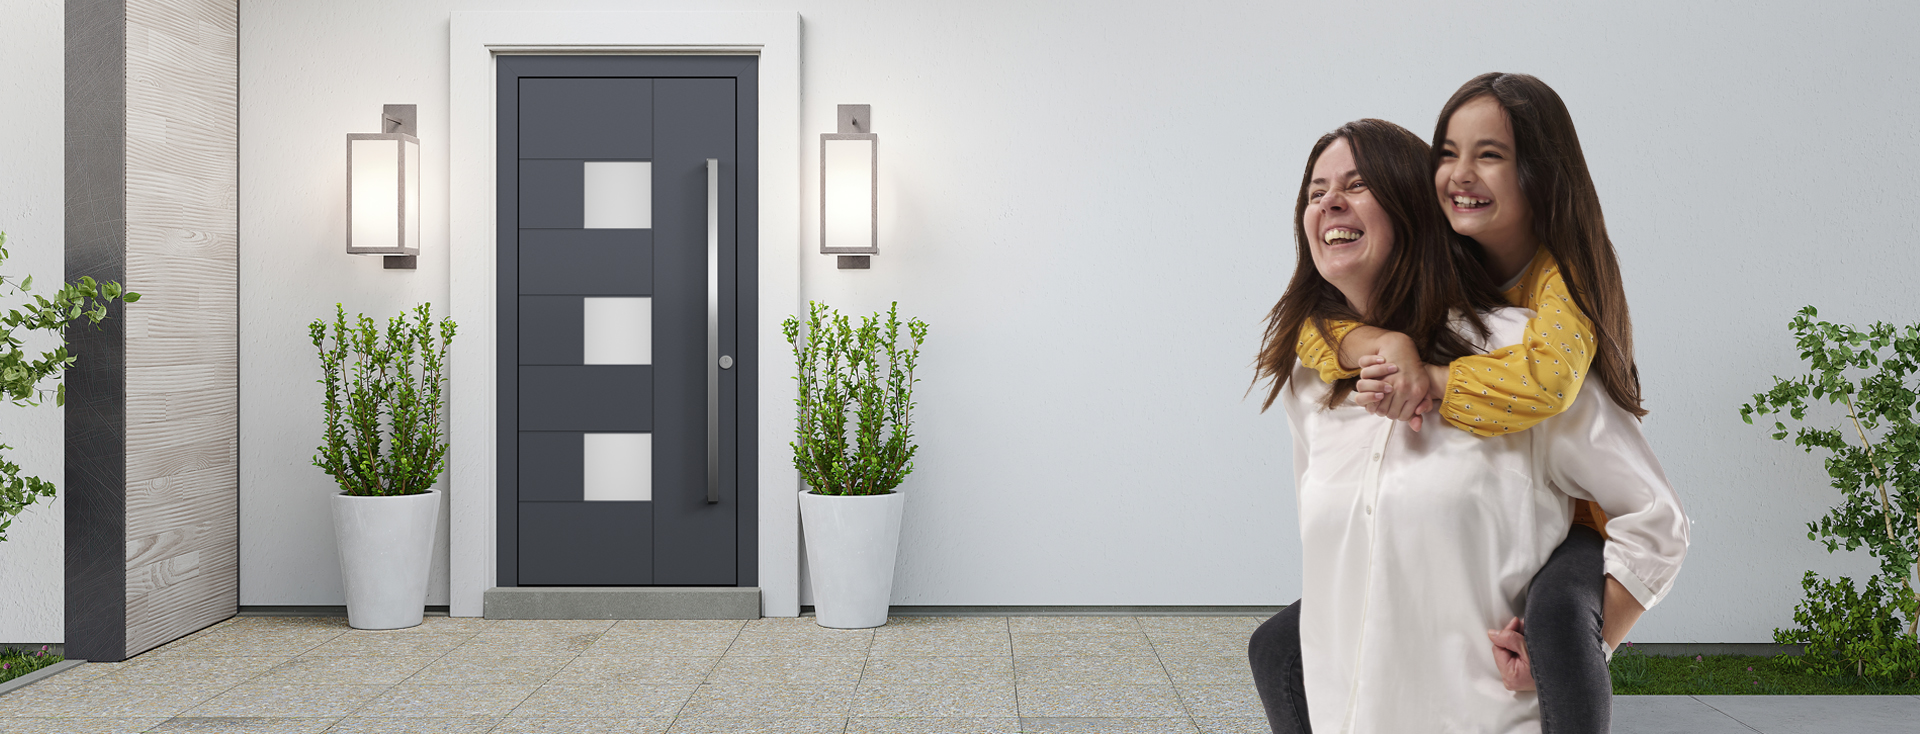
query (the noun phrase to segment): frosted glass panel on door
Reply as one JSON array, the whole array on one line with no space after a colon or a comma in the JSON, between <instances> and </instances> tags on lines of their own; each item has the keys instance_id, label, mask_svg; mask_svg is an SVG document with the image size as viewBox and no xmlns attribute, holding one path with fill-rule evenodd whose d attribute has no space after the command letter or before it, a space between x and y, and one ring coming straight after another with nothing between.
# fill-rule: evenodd
<instances>
[{"instance_id":1,"label":"frosted glass panel on door","mask_svg":"<svg viewBox=\"0 0 1920 734\"><path fill-rule=\"evenodd\" d=\"M645 365L651 363L651 297L589 297L584 299L583 330L583 348L584 365Z\"/></svg>"},{"instance_id":2,"label":"frosted glass panel on door","mask_svg":"<svg viewBox=\"0 0 1920 734\"><path fill-rule=\"evenodd\" d=\"M651 501L651 433L586 433L584 437L584 501Z\"/></svg>"},{"instance_id":3,"label":"frosted glass panel on door","mask_svg":"<svg viewBox=\"0 0 1920 734\"><path fill-rule=\"evenodd\" d=\"M651 229L651 162L620 162L590 161L584 163L584 229Z\"/></svg>"}]
</instances>

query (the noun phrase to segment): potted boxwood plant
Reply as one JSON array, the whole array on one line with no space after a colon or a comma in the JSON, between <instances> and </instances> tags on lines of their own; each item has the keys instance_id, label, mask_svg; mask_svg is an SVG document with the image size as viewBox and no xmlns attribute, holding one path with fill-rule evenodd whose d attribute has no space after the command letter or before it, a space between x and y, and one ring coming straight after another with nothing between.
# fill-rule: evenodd
<instances>
[{"instance_id":1,"label":"potted boxwood plant","mask_svg":"<svg viewBox=\"0 0 1920 734\"><path fill-rule=\"evenodd\" d=\"M797 438L792 444L795 465L808 489L799 498L818 625L851 630L885 625L905 496L896 489L911 472L916 451L911 428L914 371L928 325L916 318L905 323L911 344L901 344L897 301L885 315L863 316L857 328L845 316L813 301L805 324L791 316L781 324L797 362Z\"/></svg>"},{"instance_id":2,"label":"potted boxwood plant","mask_svg":"<svg viewBox=\"0 0 1920 734\"><path fill-rule=\"evenodd\" d=\"M333 478L342 490L331 499L350 626L359 629L395 629L416 626L422 622L429 566L441 496L431 488L445 468L447 448L442 423L447 353L456 325L443 317L436 330L426 303L414 308L412 321L403 315L390 318L383 335L373 319L362 314L350 325L338 303L330 341L326 321L317 318L308 328L323 367L325 433L313 463Z\"/></svg>"}]
</instances>

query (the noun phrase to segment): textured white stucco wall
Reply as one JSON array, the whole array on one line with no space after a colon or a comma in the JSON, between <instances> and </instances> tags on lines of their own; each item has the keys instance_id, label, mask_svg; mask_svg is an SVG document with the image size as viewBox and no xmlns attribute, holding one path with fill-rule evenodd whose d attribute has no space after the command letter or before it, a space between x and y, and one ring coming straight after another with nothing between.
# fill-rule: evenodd
<instances>
[{"instance_id":1,"label":"textured white stucco wall","mask_svg":"<svg viewBox=\"0 0 1920 734\"><path fill-rule=\"evenodd\" d=\"M9 257L0 270L10 277L36 276L34 292L44 294L56 288L64 267L64 156L63 5L59 0L8 0L0 31L0 99L0 231L7 233ZM64 635L64 511L61 499L41 501L19 515L7 532L9 540L0 544L0 644L60 642ZM22 473L64 484L64 414L50 402L28 409L0 401L0 443L10 446L4 456L22 467ZM27 346L35 355L51 346L51 340L35 337ZM0 311L16 307L24 297L0 295Z\"/></svg>"},{"instance_id":2,"label":"textured white stucco wall","mask_svg":"<svg viewBox=\"0 0 1920 734\"><path fill-rule=\"evenodd\" d=\"M1801 4L1728 7L1614 3L1582 9L1499 2L1462 9L1389 2L1365 9L1300 3L878 3L700 2L698 9L798 10L804 22L804 136L833 129L835 103L871 103L882 140L882 253L871 272L837 272L828 257L805 257L804 293L851 311L876 309L893 299L933 324L919 396L921 452L912 480L894 601L900 604L1280 604L1298 594L1299 553L1284 419L1243 396L1261 319L1291 268L1290 207L1305 152L1317 134L1352 117L1387 117L1426 135L1441 102L1465 78L1492 69L1533 72L1555 86L1573 108L1626 273L1655 443L1695 522L1693 552L1676 591L1633 635L1641 641L1761 641L1789 619L1801 570L1866 570L1864 559L1832 558L1804 539L1804 526L1833 498L1816 461L1739 422L1736 406L1796 363L1782 325L1804 303L1846 321L1920 320L1913 208L1920 140L1909 134L1916 53L1900 34L1917 19L1909 7L1866 3L1810 15ZM423 299L446 303L447 14L454 10L694 10L692 2L415 2L251 0L242 3L242 604L340 603L324 476L306 463L318 438L318 390L304 323L343 301L352 312L389 313ZM392 272L342 253L342 134L371 129L381 103L419 103L427 186L427 245L419 272Z\"/></svg>"}]
</instances>

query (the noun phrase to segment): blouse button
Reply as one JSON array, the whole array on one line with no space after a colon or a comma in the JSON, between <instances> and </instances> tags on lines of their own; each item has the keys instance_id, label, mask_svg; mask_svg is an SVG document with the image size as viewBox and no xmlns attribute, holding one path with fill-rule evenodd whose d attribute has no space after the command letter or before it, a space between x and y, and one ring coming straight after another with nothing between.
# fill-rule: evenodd
<instances>
[{"instance_id":1,"label":"blouse button","mask_svg":"<svg viewBox=\"0 0 1920 734\"><path fill-rule=\"evenodd\" d=\"M1373 507L1370 504L1365 506L1364 511L1366 515L1371 515Z\"/></svg>"},{"instance_id":2,"label":"blouse button","mask_svg":"<svg viewBox=\"0 0 1920 734\"><path fill-rule=\"evenodd\" d=\"M1379 453L1374 453L1371 457L1373 461L1380 461L1383 456Z\"/></svg>"}]
</instances>

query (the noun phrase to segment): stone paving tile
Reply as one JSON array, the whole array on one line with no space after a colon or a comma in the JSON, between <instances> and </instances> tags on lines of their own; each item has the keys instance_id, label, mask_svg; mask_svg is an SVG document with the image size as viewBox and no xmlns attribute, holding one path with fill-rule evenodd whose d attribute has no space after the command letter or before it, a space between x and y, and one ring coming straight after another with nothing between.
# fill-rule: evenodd
<instances>
[{"instance_id":1,"label":"stone paving tile","mask_svg":"<svg viewBox=\"0 0 1920 734\"><path fill-rule=\"evenodd\" d=\"M769 634L812 633L828 629L819 626L815 617L766 617L761 619L745 620L741 629L742 633Z\"/></svg>"},{"instance_id":2,"label":"stone paving tile","mask_svg":"<svg viewBox=\"0 0 1920 734\"><path fill-rule=\"evenodd\" d=\"M179 685L184 683L213 686L232 686L248 681L289 660L283 657L225 657L217 658L166 657L149 659L137 659L93 680L100 683L138 685ZM54 679L66 677L64 672Z\"/></svg>"},{"instance_id":3,"label":"stone paving tile","mask_svg":"<svg viewBox=\"0 0 1920 734\"><path fill-rule=\"evenodd\" d=\"M427 656L374 657L370 656L305 656L291 659L247 682L259 685L330 684L391 685L404 681L438 658Z\"/></svg>"},{"instance_id":4,"label":"stone paving tile","mask_svg":"<svg viewBox=\"0 0 1920 734\"><path fill-rule=\"evenodd\" d=\"M1221 717L1205 718L1197 717L1193 720L1203 734L1271 734L1272 730L1263 714L1258 717Z\"/></svg>"},{"instance_id":5,"label":"stone paving tile","mask_svg":"<svg viewBox=\"0 0 1920 734\"><path fill-rule=\"evenodd\" d=\"M874 657L867 660L862 680L898 684L927 685L955 684L1014 683L1013 659L1003 656L965 656L961 657L904 657L894 658Z\"/></svg>"},{"instance_id":6,"label":"stone paving tile","mask_svg":"<svg viewBox=\"0 0 1920 734\"><path fill-rule=\"evenodd\" d=\"M1215 634L1228 633L1249 635L1266 621L1267 617L1257 616L1177 616L1173 617L1137 617L1143 630L1151 634Z\"/></svg>"},{"instance_id":7,"label":"stone paving tile","mask_svg":"<svg viewBox=\"0 0 1920 734\"><path fill-rule=\"evenodd\" d=\"M664 633L655 635L643 635L603 636L581 652L581 656L686 657L717 657L727 653L736 638L732 633Z\"/></svg>"},{"instance_id":8,"label":"stone paving tile","mask_svg":"<svg viewBox=\"0 0 1920 734\"><path fill-rule=\"evenodd\" d=\"M1235 655L1245 656L1249 638L1248 634L1167 634L1149 633L1148 637L1151 641L1153 651L1162 657L1229 657Z\"/></svg>"},{"instance_id":9,"label":"stone paving tile","mask_svg":"<svg viewBox=\"0 0 1920 734\"><path fill-rule=\"evenodd\" d=\"M606 632L613 633L738 633L745 625L747 620L623 620L615 622Z\"/></svg>"},{"instance_id":10,"label":"stone paving tile","mask_svg":"<svg viewBox=\"0 0 1920 734\"><path fill-rule=\"evenodd\" d=\"M846 734L1019 734L1021 730L1019 719L1011 717L954 717L920 718L890 717L874 718L853 717L848 722Z\"/></svg>"},{"instance_id":11,"label":"stone paving tile","mask_svg":"<svg viewBox=\"0 0 1920 734\"><path fill-rule=\"evenodd\" d=\"M490 620L483 632L498 634L513 633L543 633L547 634L562 633L580 634L585 633L603 633L614 627L616 623L612 620Z\"/></svg>"},{"instance_id":12,"label":"stone paving tile","mask_svg":"<svg viewBox=\"0 0 1920 734\"><path fill-rule=\"evenodd\" d=\"M1005 633L1009 631L1009 624L1006 617L932 617L911 616L890 618L887 624L875 630L876 637L899 633L930 632L994 632Z\"/></svg>"},{"instance_id":13,"label":"stone paving tile","mask_svg":"<svg viewBox=\"0 0 1920 734\"><path fill-rule=\"evenodd\" d=\"M303 654L309 656L361 656L384 657L441 656L464 644L470 637L466 635L413 634L379 637L366 635L342 636L318 646Z\"/></svg>"},{"instance_id":14,"label":"stone paving tile","mask_svg":"<svg viewBox=\"0 0 1920 734\"><path fill-rule=\"evenodd\" d=\"M866 657L872 645L872 635L870 631L863 633L848 633L835 631L831 634L813 634L799 633L772 635L751 635L743 632L728 649L726 656L839 656Z\"/></svg>"},{"instance_id":15,"label":"stone paving tile","mask_svg":"<svg viewBox=\"0 0 1920 734\"><path fill-rule=\"evenodd\" d=\"M388 689L354 713L359 716L376 717L410 716L431 717L450 717L504 716L532 694L537 687L532 685L425 685L404 684Z\"/></svg>"},{"instance_id":16,"label":"stone paving tile","mask_svg":"<svg viewBox=\"0 0 1920 734\"><path fill-rule=\"evenodd\" d=\"M575 658L568 656L460 656L450 655L434 661L405 681L409 684L432 685L538 684L544 683Z\"/></svg>"},{"instance_id":17,"label":"stone paving tile","mask_svg":"<svg viewBox=\"0 0 1920 734\"><path fill-rule=\"evenodd\" d=\"M1160 661L1175 684L1184 685L1235 685L1252 686L1253 682L1250 664L1245 654L1232 656L1183 657L1160 656Z\"/></svg>"},{"instance_id":18,"label":"stone paving tile","mask_svg":"<svg viewBox=\"0 0 1920 734\"><path fill-rule=\"evenodd\" d=\"M1076 717L1029 717L1021 719L1022 731L1028 734L1197 734L1198 730L1189 718Z\"/></svg>"},{"instance_id":19,"label":"stone paving tile","mask_svg":"<svg viewBox=\"0 0 1920 734\"><path fill-rule=\"evenodd\" d=\"M1694 698L1739 722L1765 734L1830 734L1838 729L1856 732L1912 732L1920 729L1920 696L1756 696L1698 696Z\"/></svg>"},{"instance_id":20,"label":"stone paving tile","mask_svg":"<svg viewBox=\"0 0 1920 734\"><path fill-rule=\"evenodd\" d=\"M696 685L706 681L719 657L642 657L620 656L584 657L571 658L567 665L548 679L547 685L664 684Z\"/></svg>"},{"instance_id":21,"label":"stone paving tile","mask_svg":"<svg viewBox=\"0 0 1920 734\"><path fill-rule=\"evenodd\" d=\"M453 717L441 718L419 717L355 717L342 718L327 734L489 734L501 720L497 717Z\"/></svg>"},{"instance_id":22,"label":"stone paving tile","mask_svg":"<svg viewBox=\"0 0 1920 734\"><path fill-rule=\"evenodd\" d=\"M1150 656L1022 656L1014 659L1017 681L1022 685L1069 684L1077 685L1166 685L1172 682L1160 659Z\"/></svg>"},{"instance_id":23,"label":"stone paving tile","mask_svg":"<svg viewBox=\"0 0 1920 734\"><path fill-rule=\"evenodd\" d=\"M335 717L317 718L262 717L175 717L148 731L156 733L203 732L210 734L318 734L327 730L337 721Z\"/></svg>"},{"instance_id":24,"label":"stone paving tile","mask_svg":"<svg viewBox=\"0 0 1920 734\"><path fill-rule=\"evenodd\" d=\"M1186 717L1186 713L1179 701L1172 686L1079 686L1057 685L1023 686L1019 687L1019 714L1023 717L1112 717L1128 718L1149 717Z\"/></svg>"},{"instance_id":25,"label":"stone paving tile","mask_svg":"<svg viewBox=\"0 0 1920 734\"><path fill-rule=\"evenodd\" d=\"M157 686L90 683L71 687L44 687L37 684L0 696L0 717L103 717L107 718L170 717L215 697L227 689L223 686Z\"/></svg>"},{"instance_id":26,"label":"stone paving tile","mask_svg":"<svg viewBox=\"0 0 1920 734\"><path fill-rule=\"evenodd\" d=\"M421 625L413 629L429 632L445 634L475 634L493 629L496 621L469 617L425 616Z\"/></svg>"},{"instance_id":27,"label":"stone paving tile","mask_svg":"<svg viewBox=\"0 0 1920 734\"><path fill-rule=\"evenodd\" d=\"M268 630L236 630L201 633L144 654L139 657L291 657L308 652L339 636L340 632L324 630L298 630L287 632Z\"/></svg>"},{"instance_id":28,"label":"stone paving tile","mask_svg":"<svg viewBox=\"0 0 1920 734\"><path fill-rule=\"evenodd\" d=\"M1080 633L1133 634L1142 632L1142 626L1136 618L1129 616L1042 616L1038 617L1008 617L1011 633Z\"/></svg>"},{"instance_id":29,"label":"stone paving tile","mask_svg":"<svg viewBox=\"0 0 1920 734\"><path fill-rule=\"evenodd\" d=\"M510 717L617 717L636 718L672 716L682 708L696 689L693 685L612 684L614 685L560 686L549 685L541 687L512 710Z\"/></svg>"},{"instance_id":30,"label":"stone paving tile","mask_svg":"<svg viewBox=\"0 0 1920 734\"><path fill-rule=\"evenodd\" d=\"M661 734L667 731L673 721L672 717L652 717L648 718L509 718L488 734Z\"/></svg>"},{"instance_id":31,"label":"stone paving tile","mask_svg":"<svg viewBox=\"0 0 1920 734\"><path fill-rule=\"evenodd\" d=\"M811 684L853 685L860 681L865 662L859 658L780 656L755 657L742 656L722 658L708 675L705 682L715 684L754 683L801 685Z\"/></svg>"},{"instance_id":32,"label":"stone paving tile","mask_svg":"<svg viewBox=\"0 0 1920 734\"><path fill-rule=\"evenodd\" d=\"M719 717L691 718L684 715L674 722L667 734L841 734L847 726L847 719L843 717Z\"/></svg>"},{"instance_id":33,"label":"stone paving tile","mask_svg":"<svg viewBox=\"0 0 1920 734\"><path fill-rule=\"evenodd\" d=\"M853 715L859 717L1014 717L1016 713L1014 687L1009 684L975 684L907 685L862 682L855 693Z\"/></svg>"},{"instance_id":34,"label":"stone paving tile","mask_svg":"<svg viewBox=\"0 0 1920 734\"><path fill-rule=\"evenodd\" d=\"M1154 655L1154 649L1144 634L1072 633L1017 633L1012 634L1012 651L1015 656L1047 656Z\"/></svg>"},{"instance_id":35,"label":"stone paving tile","mask_svg":"<svg viewBox=\"0 0 1920 734\"><path fill-rule=\"evenodd\" d=\"M1610 729L1619 734L1754 734L1755 730L1693 697L1687 696L1614 696ZM1826 730L1834 734L1851 733L1852 729L1835 726ZM1843 701L1856 698L1851 696L1836 696Z\"/></svg>"},{"instance_id":36,"label":"stone paving tile","mask_svg":"<svg viewBox=\"0 0 1920 734\"><path fill-rule=\"evenodd\" d=\"M1250 685L1208 685L1204 686L1177 686L1176 692L1190 715L1196 718L1227 718L1264 717L1265 712L1256 690Z\"/></svg>"},{"instance_id":37,"label":"stone paving tile","mask_svg":"<svg viewBox=\"0 0 1920 734\"><path fill-rule=\"evenodd\" d=\"M389 687L381 685L312 684L264 685L250 685L233 686L216 697L190 709L182 715L196 717L338 717L351 713Z\"/></svg>"},{"instance_id":38,"label":"stone paving tile","mask_svg":"<svg viewBox=\"0 0 1920 734\"><path fill-rule=\"evenodd\" d=\"M120 718L98 718L88 717L66 718L33 717L29 718L0 718L0 734L133 734L146 731L166 720L164 717Z\"/></svg>"},{"instance_id":39,"label":"stone paving tile","mask_svg":"<svg viewBox=\"0 0 1920 734\"><path fill-rule=\"evenodd\" d=\"M751 684L701 685L680 713L682 718L709 719L733 717L748 718L779 718L848 717L852 704L854 686L791 686Z\"/></svg>"},{"instance_id":40,"label":"stone paving tile","mask_svg":"<svg viewBox=\"0 0 1920 734\"><path fill-rule=\"evenodd\" d=\"M1004 632L961 632L930 631L922 633L913 633L889 635L876 635L867 653L872 656L939 656L943 657L996 655L1003 656L1010 654L1010 636Z\"/></svg>"},{"instance_id":41,"label":"stone paving tile","mask_svg":"<svg viewBox=\"0 0 1920 734\"><path fill-rule=\"evenodd\" d=\"M580 654L595 643L602 635L592 632L529 632L525 633L484 633L471 637L449 652L449 656L469 657L532 656L574 656Z\"/></svg>"}]
</instances>

